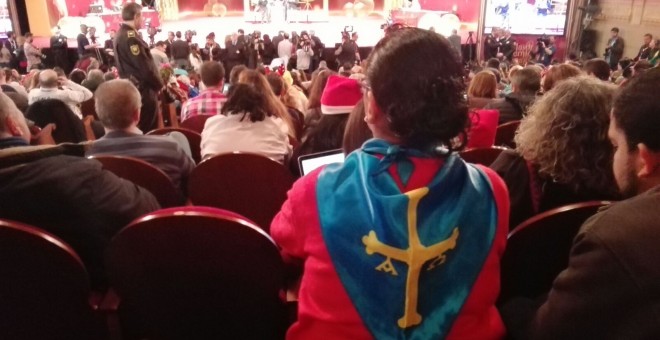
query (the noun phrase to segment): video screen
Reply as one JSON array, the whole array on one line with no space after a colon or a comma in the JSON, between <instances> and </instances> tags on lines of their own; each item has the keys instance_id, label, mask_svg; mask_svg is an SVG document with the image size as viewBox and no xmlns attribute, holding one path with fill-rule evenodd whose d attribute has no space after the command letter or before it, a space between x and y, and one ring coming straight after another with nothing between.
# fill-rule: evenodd
<instances>
[{"instance_id":1,"label":"video screen","mask_svg":"<svg viewBox=\"0 0 660 340\"><path fill-rule=\"evenodd\" d=\"M488 34L495 28L502 28L509 29L512 34L555 35L563 35L564 33L567 21L567 10L569 0L486 0L484 32Z\"/></svg>"}]
</instances>

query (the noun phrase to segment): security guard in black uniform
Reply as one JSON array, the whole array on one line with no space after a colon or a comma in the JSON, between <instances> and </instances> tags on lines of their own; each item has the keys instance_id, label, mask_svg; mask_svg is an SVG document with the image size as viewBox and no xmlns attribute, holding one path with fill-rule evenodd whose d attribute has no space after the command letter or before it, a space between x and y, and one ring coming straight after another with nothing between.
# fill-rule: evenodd
<instances>
[{"instance_id":1,"label":"security guard in black uniform","mask_svg":"<svg viewBox=\"0 0 660 340\"><path fill-rule=\"evenodd\" d=\"M123 22L117 32L114 44L115 58L120 78L128 79L135 84L141 94L142 100L141 114L138 127L145 133L156 128L157 124L158 92L163 88L162 80L154 63L147 43L141 39L137 32L142 26L142 7L135 3L126 3L122 9Z\"/></svg>"}]
</instances>

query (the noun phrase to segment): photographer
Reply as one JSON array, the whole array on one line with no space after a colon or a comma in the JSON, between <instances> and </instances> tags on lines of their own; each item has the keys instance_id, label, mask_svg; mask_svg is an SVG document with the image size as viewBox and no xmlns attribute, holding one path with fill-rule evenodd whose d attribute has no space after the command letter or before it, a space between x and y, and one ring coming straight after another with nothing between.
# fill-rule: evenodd
<instances>
[{"instance_id":1,"label":"photographer","mask_svg":"<svg viewBox=\"0 0 660 340\"><path fill-rule=\"evenodd\" d=\"M196 36L197 32L193 30L187 30L185 33L185 39L186 41L189 45L192 44L193 35L194 36Z\"/></svg>"},{"instance_id":2,"label":"photographer","mask_svg":"<svg viewBox=\"0 0 660 340\"><path fill-rule=\"evenodd\" d=\"M247 49L248 57L248 68L252 69L256 69L259 65L263 64L262 57L265 49L264 45L264 41L261 37L261 33L258 31L256 31L249 37Z\"/></svg>"},{"instance_id":3,"label":"photographer","mask_svg":"<svg viewBox=\"0 0 660 340\"><path fill-rule=\"evenodd\" d=\"M302 35L299 47L296 52L297 60L296 69L308 76L310 70L311 60L314 55L314 51L313 49L314 43L307 34Z\"/></svg>"},{"instance_id":4,"label":"photographer","mask_svg":"<svg viewBox=\"0 0 660 340\"><path fill-rule=\"evenodd\" d=\"M542 64L546 67L550 65L556 51L555 40L554 36L547 37L543 36L537 40L537 44L534 49L530 52L530 56L537 62Z\"/></svg>"},{"instance_id":5,"label":"photographer","mask_svg":"<svg viewBox=\"0 0 660 340\"><path fill-rule=\"evenodd\" d=\"M323 51L325 47L325 46L321 41L319 37L315 35L315 31L310 31L310 32L309 36L313 43L312 46L313 52L314 50L314 55L312 59L311 71L315 71L318 67L319 63L323 56Z\"/></svg>"},{"instance_id":6,"label":"photographer","mask_svg":"<svg viewBox=\"0 0 660 340\"><path fill-rule=\"evenodd\" d=\"M337 58L337 62L339 66L347 64L353 65L359 62L360 58L356 43L349 38L349 32L345 29L342 33L342 42L340 46L335 51L335 55Z\"/></svg>"},{"instance_id":7,"label":"photographer","mask_svg":"<svg viewBox=\"0 0 660 340\"><path fill-rule=\"evenodd\" d=\"M215 41L215 33L209 33L206 38L206 43L204 48L202 51L202 59L205 61L221 61L221 55L222 51L219 45Z\"/></svg>"}]
</instances>

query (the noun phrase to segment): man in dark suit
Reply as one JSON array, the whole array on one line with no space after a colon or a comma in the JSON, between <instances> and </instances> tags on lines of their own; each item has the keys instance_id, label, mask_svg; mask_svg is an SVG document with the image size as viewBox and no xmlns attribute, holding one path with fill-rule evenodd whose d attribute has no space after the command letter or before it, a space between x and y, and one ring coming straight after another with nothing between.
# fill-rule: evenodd
<instances>
[{"instance_id":1,"label":"man in dark suit","mask_svg":"<svg viewBox=\"0 0 660 340\"><path fill-rule=\"evenodd\" d=\"M612 204L585 222L575 239L570 254L568 267L555 280L546 302L537 310L528 339L660 339L660 316L658 308L660 292L660 246L660 209L660 103L656 96L660 83L660 69L652 69L634 78L622 90L615 101L610 119L609 137L614 147L613 172L621 194L629 199Z\"/></svg>"},{"instance_id":2,"label":"man in dark suit","mask_svg":"<svg viewBox=\"0 0 660 340\"><path fill-rule=\"evenodd\" d=\"M643 45L641 46L637 55L634 59L634 61L644 60L648 60L652 49L651 47L651 43L653 39L653 36L649 33L648 33L644 35L643 41Z\"/></svg>"},{"instance_id":3,"label":"man in dark suit","mask_svg":"<svg viewBox=\"0 0 660 340\"><path fill-rule=\"evenodd\" d=\"M171 45L171 54L170 58L175 66L184 69L188 69L190 66L189 56L190 54L190 47L187 41L183 40L181 32L177 30L176 35L176 39Z\"/></svg>"},{"instance_id":4,"label":"man in dark suit","mask_svg":"<svg viewBox=\"0 0 660 340\"><path fill-rule=\"evenodd\" d=\"M238 38L238 34L234 33L231 38L227 43L225 49L225 57L223 58L225 65L226 74L229 75L234 67L238 65L244 65L246 59L245 52L245 48L243 44L239 43Z\"/></svg>"},{"instance_id":5,"label":"man in dark suit","mask_svg":"<svg viewBox=\"0 0 660 340\"><path fill-rule=\"evenodd\" d=\"M496 58L500 52L501 45L499 40L500 36L500 30L497 28L493 28L492 33L486 36L484 44L484 59L487 60L492 58Z\"/></svg>"},{"instance_id":6,"label":"man in dark suit","mask_svg":"<svg viewBox=\"0 0 660 340\"><path fill-rule=\"evenodd\" d=\"M461 36L460 36L456 33L458 33L456 29L454 29L453 31L452 29L452 34L447 38L449 41L452 47L457 53L460 59L462 60L461 40Z\"/></svg>"},{"instance_id":7,"label":"man in dark suit","mask_svg":"<svg viewBox=\"0 0 660 340\"><path fill-rule=\"evenodd\" d=\"M618 69L618 61L622 58L623 54L624 47L624 43L623 39L619 35L619 29L615 26L611 31L611 37L608 42L605 52L605 59L610 66L612 70Z\"/></svg>"},{"instance_id":8,"label":"man in dark suit","mask_svg":"<svg viewBox=\"0 0 660 340\"><path fill-rule=\"evenodd\" d=\"M166 48L165 52L169 59L172 59L172 54L171 47L174 41L175 37L175 36L174 32L170 31L169 30L167 40L165 41L166 47Z\"/></svg>"},{"instance_id":9,"label":"man in dark suit","mask_svg":"<svg viewBox=\"0 0 660 340\"><path fill-rule=\"evenodd\" d=\"M77 37L77 44L78 56L79 60L83 59L86 55L92 53L91 49L92 50L96 48L96 44L91 44L87 36L88 30L88 26L84 24L80 25L81 32Z\"/></svg>"},{"instance_id":10,"label":"man in dark suit","mask_svg":"<svg viewBox=\"0 0 660 340\"><path fill-rule=\"evenodd\" d=\"M19 65L18 58L18 43L17 43L15 34L11 31L7 32L7 34L8 39L5 41L5 45L10 52L11 54L11 59L10 64L11 68L16 69L18 68L18 63Z\"/></svg>"},{"instance_id":11,"label":"man in dark suit","mask_svg":"<svg viewBox=\"0 0 660 340\"><path fill-rule=\"evenodd\" d=\"M142 27L143 19L141 11L142 7L136 3L128 3L123 6L122 13L122 18L124 21L121 25L114 43L115 56L120 78L129 79L138 89L142 98L142 107L138 127L145 133L154 129L157 127L157 100L158 92L164 87L159 72L156 68L147 43L138 35L137 31Z\"/></svg>"},{"instance_id":12,"label":"man in dark suit","mask_svg":"<svg viewBox=\"0 0 660 340\"><path fill-rule=\"evenodd\" d=\"M53 56L54 61L53 62L54 66L56 66L68 71L69 69L69 65L67 53L68 49L67 37L61 34L60 26L58 26L55 33L50 40L50 46L51 52Z\"/></svg>"}]
</instances>

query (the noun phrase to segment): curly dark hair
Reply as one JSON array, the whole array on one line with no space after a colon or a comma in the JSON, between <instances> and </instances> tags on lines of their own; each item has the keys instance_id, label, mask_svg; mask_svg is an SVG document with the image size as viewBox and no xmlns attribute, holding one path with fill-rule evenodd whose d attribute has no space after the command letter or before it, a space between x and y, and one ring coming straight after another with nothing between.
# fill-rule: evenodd
<instances>
[{"instance_id":1,"label":"curly dark hair","mask_svg":"<svg viewBox=\"0 0 660 340\"><path fill-rule=\"evenodd\" d=\"M369 58L366 75L377 105L386 116L389 122L389 129L400 138L402 145L422 150L432 150L441 146L453 151L462 149L467 142L466 130L469 124L467 103L464 97L465 89L463 78L463 70L457 54L446 39L437 33L417 28L403 28L390 33L378 43Z\"/></svg>"}]
</instances>

